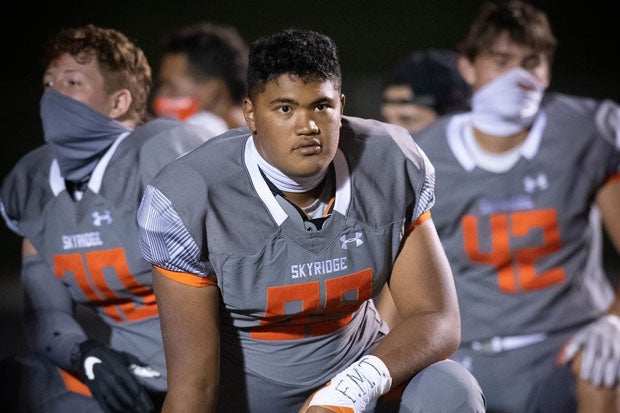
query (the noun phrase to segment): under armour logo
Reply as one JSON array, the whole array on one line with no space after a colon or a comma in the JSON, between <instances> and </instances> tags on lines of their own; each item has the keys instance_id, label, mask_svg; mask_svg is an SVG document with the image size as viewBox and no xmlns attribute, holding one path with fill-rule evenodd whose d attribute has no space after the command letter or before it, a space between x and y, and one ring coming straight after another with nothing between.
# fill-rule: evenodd
<instances>
[{"instance_id":1,"label":"under armour logo","mask_svg":"<svg viewBox=\"0 0 620 413\"><path fill-rule=\"evenodd\" d=\"M104 210L102 214L98 211L93 212L91 215L93 218L93 224L98 227L102 225L102 222L106 222L109 226L112 222L112 220L111 215L109 210Z\"/></svg>"},{"instance_id":2,"label":"under armour logo","mask_svg":"<svg viewBox=\"0 0 620 413\"><path fill-rule=\"evenodd\" d=\"M545 190L548 189L548 183L547 178L545 174L541 173L534 177L526 176L523 180L524 188L526 192L530 193L534 192L537 188L541 190Z\"/></svg>"},{"instance_id":3,"label":"under armour logo","mask_svg":"<svg viewBox=\"0 0 620 413\"><path fill-rule=\"evenodd\" d=\"M340 237L340 241L342 242L341 248L344 249L348 249L348 244L354 242L356 247L362 246L363 242L361 239L362 233L360 232L356 232L354 238L348 238L344 235Z\"/></svg>"}]
</instances>

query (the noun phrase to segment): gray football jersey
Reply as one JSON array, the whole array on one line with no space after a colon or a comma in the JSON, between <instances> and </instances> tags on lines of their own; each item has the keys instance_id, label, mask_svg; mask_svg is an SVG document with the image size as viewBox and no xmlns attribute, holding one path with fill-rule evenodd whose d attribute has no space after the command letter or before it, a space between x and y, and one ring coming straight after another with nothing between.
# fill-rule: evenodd
<instances>
[{"instance_id":1,"label":"gray football jersey","mask_svg":"<svg viewBox=\"0 0 620 413\"><path fill-rule=\"evenodd\" d=\"M34 150L21 159L3 182L1 190L2 212L8 226L21 235L29 239L49 268L49 280L35 280L27 288L42 290L32 294L30 300L45 292L46 285L61 282L68 289L73 300L93 308L111 328L111 346L115 349L132 353L163 374L158 380L145 379L145 385L160 390L165 389L166 381L165 367L159 321L151 277L151 266L142 258L138 242L137 210L143 189L164 164L204 142L199 129L179 121L157 119L137 128L133 133L120 137L97 164L81 200L75 202L67 191L57 163L49 147L45 145ZM73 345L67 342L61 327L55 331L34 332L38 340L44 341L34 347L49 348L56 362L66 367ZM45 300L55 300L47 295Z\"/></svg>"},{"instance_id":2,"label":"gray football jersey","mask_svg":"<svg viewBox=\"0 0 620 413\"><path fill-rule=\"evenodd\" d=\"M248 373L275 382L307 389L324 383L337 372L368 351L387 330L370 299L377 295L389 277L405 229L429 209L433 202L434 173L431 165L404 129L375 121L344 117L341 130L339 150L333 162L335 174L335 204L331 215L320 230L308 230L282 208L262 177L251 149L251 135L247 129L231 131L165 167L146 190L139 212L142 249L146 259L159 267L180 273L196 286L203 280L218 284L223 302L221 329L223 359L237 364Z\"/></svg>"},{"instance_id":3,"label":"gray football jersey","mask_svg":"<svg viewBox=\"0 0 620 413\"><path fill-rule=\"evenodd\" d=\"M433 218L452 267L461 310L463 343L499 336L552 332L571 327L598 317L611 302L613 293L602 269L600 224L596 217L592 199L606 180L620 173L619 110L615 103L550 94L545 98L540 113L523 145L503 155L484 154L474 142L468 113L445 118L414 138L428 155L436 170L436 203L433 209Z\"/></svg>"}]
</instances>

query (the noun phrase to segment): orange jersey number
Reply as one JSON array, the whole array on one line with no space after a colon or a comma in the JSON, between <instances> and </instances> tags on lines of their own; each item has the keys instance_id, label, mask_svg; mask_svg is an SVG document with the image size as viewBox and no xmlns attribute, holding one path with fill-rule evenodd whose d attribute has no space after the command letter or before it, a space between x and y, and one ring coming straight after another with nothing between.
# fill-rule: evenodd
<instances>
[{"instance_id":1,"label":"orange jersey number","mask_svg":"<svg viewBox=\"0 0 620 413\"><path fill-rule=\"evenodd\" d=\"M54 255L54 267L55 275L59 278L63 278L67 272L72 273L81 289L89 300L97 305L102 306L105 313L117 322L139 320L157 315L157 308L153 290L139 283L130 272L127 263L125 254L122 248L88 252L83 255L78 253L59 255ZM113 268L120 282L134 295L142 297L143 305L137 306L131 299L118 296L109 286L104 276L104 268Z\"/></svg>"},{"instance_id":2,"label":"orange jersey number","mask_svg":"<svg viewBox=\"0 0 620 413\"><path fill-rule=\"evenodd\" d=\"M514 293L520 290L524 291L540 289L565 281L565 270L560 267L553 268L540 274L536 274L535 263L536 259L546 256L560 250L561 244L555 209L547 209L503 214L490 214L491 244L491 249L488 253L480 251L479 245L478 222L475 216L464 216L462 220L465 252L471 261L495 266L498 272L498 284L500 289L509 293ZM510 251L510 240L514 237L523 237L536 228L542 229L543 244Z\"/></svg>"},{"instance_id":3,"label":"orange jersey number","mask_svg":"<svg viewBox=\"0 0 620 413\"><path fill-rule=\"evenodd\" d=\"M372 297L372 272L369 268L359 272L325 281L325 304L321 307L320 292L320 282L316 281L293 285L268 287L267 292L267 308L261 326L254 328L251 334L252 338L260 340L288 340L297 339L309 336L317 336L327 334L344 326L350 322L352 317L351 313L358 309L361 304ZM300 303L301 307L300 313L287 316L285 310L287 303Z\"/></svg>"}]
</instances>

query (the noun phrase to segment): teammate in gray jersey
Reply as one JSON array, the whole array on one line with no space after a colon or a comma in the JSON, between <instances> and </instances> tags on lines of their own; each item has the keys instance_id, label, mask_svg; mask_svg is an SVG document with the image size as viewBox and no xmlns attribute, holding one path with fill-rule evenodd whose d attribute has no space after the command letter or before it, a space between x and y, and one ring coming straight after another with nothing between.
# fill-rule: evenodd
<instances>
[{"instance_id":1,"label":"teammate in gray jersey","mask_svg":"<svg viewBox=\"0 0 620 413\"><path fill-rule=\"evenodd\" d=\"M0 191L1 211L7 225L23 238L23 260L21 280L25 294L25 334L33 354L6 359L0 367L3 385L0 406L2 411L54 412L146 412L159 410L166 390L166 371L158 312L152 287L150 264L143 260L139 248L136 215L140 197L147 183L163 165L205 141L197 127L179 121L156 120L145 123L147 102L151 81L151 71L143 52L117 30L88 26L64 29L50 37L46 51L46 69L43 77L44 89L40 110L46 143L23 157L4 180ZM73 315L77 303L93 308L111 330L110 343L101 343L88 337Z\"/></svg>"},{"instance_id":2,"label":"teammate in gray jersey","mask_svg":"<svg viewBox=\"0 0 620 413\"><path fill-rule=\"evenodd\" d=\"M484 5L461 47L460 71L474 90L470 113L447 117L414 137L436 167L436 200L433 216L455 278L462 319L462 343L454 358L466 365L482 385L490 411L515 412L573 412L577 407L584 412L612 411L620 374L620 307L602 267L600 217L617 249L620 245L620 109L617 103L545 92L550 80L550 69L556 42L543 12L522 1Z\"/></svg>"},{"instance_id":3,"label":"teammate in gray jersey","mask_svg":"<svg viewBox=\"0 0 620 413\"><path fill-rule=\"evenodd\" d=\"M154 265L154 285L160 308L169 384L164 410L168 412L278 412L381 411L391 404L397 411L483 412L485 403L476 381L463 367L446 359L457 347L460 335L459 316L452 276L429 213L433 200L433 168L404 128L375 121L342 116L344 103L336 46L328 36L302 29L287 29L259 39L251 45L248 77L249 97L243 102L248 129L237 129L213 140L164 168L146 189L139 212L143 256ZM388 333L371 300L389 283L403 321Z\"/></svg>"}]
</instances>

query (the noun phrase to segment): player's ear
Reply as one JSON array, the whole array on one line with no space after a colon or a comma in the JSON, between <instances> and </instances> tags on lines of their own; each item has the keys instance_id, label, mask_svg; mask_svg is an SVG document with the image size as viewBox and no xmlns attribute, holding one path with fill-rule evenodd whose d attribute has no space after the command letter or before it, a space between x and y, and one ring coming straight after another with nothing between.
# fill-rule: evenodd
<instances>
[{"instance_id":1,"label":"player's ear","mask_svg":"<svg viewBox=\"0 0 620 413\"><path fill-rule=\"evenodd\" d=\"M243 111L245 119L249 129L253 134L257 131L256 130L254 115L254 109L253 104L250 98L246 97L243 101Z\"/></svg>"},{"instance_id":2,"label":"player's ear","mask_svg":"<svg viewBox=\"0 0 620 413\"><path fill-rule=\"evenodd\" d=\"M127 114L131 105L132 101L132 97L131 92L127 89L122 89L118 91L113 93L111 97L112 99L112 108L108 116L114 119L118 119L122 117Z\"/></svg>"},{"instance_id":3,"label":"player's ear","mask_svg":"<svg viewBox=\"0 0 620 413\"><path fill-rule=\"evenodd\" d=\"M476 72L471 61L467 58L461 55L458 60L458 68L459 72L465 81L471 86L475 84L476 80Z\"/></svg>"}]
</instances>

